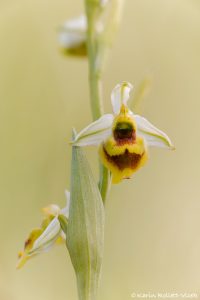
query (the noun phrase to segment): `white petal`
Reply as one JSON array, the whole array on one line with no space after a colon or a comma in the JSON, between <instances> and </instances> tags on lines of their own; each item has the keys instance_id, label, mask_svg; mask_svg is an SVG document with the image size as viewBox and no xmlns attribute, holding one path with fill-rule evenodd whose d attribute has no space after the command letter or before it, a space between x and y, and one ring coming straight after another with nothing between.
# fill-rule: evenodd
<instances>
[{"instance_id":1,"label":"white petal","mask_svg":"<svg viewBox=\"0 0 200 300\"><path fill-rule=\"evenodd\" d=\"M123 82L120 84L116 85L114 89L112 90L111 97L111 101L113 109L114 114L119 114L122 103L123 104L127 105L127 102L129 98L129 95L133 87L131 83L127 82Z\"/></svg>"},{"instance_id":2,"label":"white petal","mask_svg":"<svg viewBox=\"0 0 200 300\"><path fill-rule=\"evenodd\" d=\"M48 206L43 208L44 209L42 209L45 215L50 216L50 215L57 216L60 212L60 207L58 205L52 204Z\"/></svg>"},{"instance_id":3,"label":"white petal","mask_svg":"<svg viewBox=\"0 0 200 300\"><path fill-rule=\"evenodd\" d=\"M60 32L58 38L59 45L63 48L65 48L69 49L74 48L82 44L86 41L86 39L85 35L77 33L67 32L69 33L64 32Z\"/></svg>"},{"instance_id":4,"label":"white petal","mask_svg":"<svg viewBox=\"0 0 200 300\"><path fill-rule=\"evenodd\" d=\"M60 214L62 214L66 216L68 219L69 215L70 201L70 192L67 190L65 190L66 204L66 206L61 210Z\"/></svg>"},{"instance_id":5,"label":"white petal","mask_svg":"<svg viewBox=\"0 0 200 300\"><path fill-rule=\"evenodd\" d=\"M60 234L60 235L63 240L66 240L66 235L62 230Z\"/></svg>"},{"instance_id":6,"label":"white petal","mask_svg":"<svg viewBox=\"0 0 200 300\"><path fill-rule=\"evenodd\" d=\"M86 38L87 24L86 18L83 14L82 16L66 21L63 25L59 30L59 33L58 38L60 46L64 48L73 48L85 42L86 42Z\"/></svg>"},{"instance_id":7,"label":"white petal","mask_svg":"<svg viewBox=\"0 0 200 300\"><path fill-rule=\"evenodd\" d=\"M174 149L174 147L171 141L167 135L162 131L157 128L146 119L138 115L134 115L137 125L137 129L138 135L140 135L144 138L147 143L147 145L152 146L170 149Z\"/></svg>"},{"instance_id":8,"label":"white petal","mask_svg":"<svg viewBox=\"0 0 200 300\"><path fill-rule=\"evenodd\" d=\"M111 131L112 123L114 118L112 114L106 114L82 130L75 138L72 142L73 145L78 146L98 145L99 144L110 135L111 135Z\"/></svg>"},{"instance_id":9,"label":"white petal","mask_svg":"<svg viewBox=\"0 0 200 300\"><path fill-rule=\"evenodd\" d=\"M56 216L50 223L44 231L35 242L34 241L33 247L30 252L30 254L41 252L45 251L54 244L55 240L59 237L61 229L60 224Z\"/></svg>"},{"instance_id":10,"label":"white petal","mask_svg":"<svg viewBox=\"0 0 200 300\"><path fill-rule=\"evenodd\" d=\"M87 20L85 15L81 15L81 16L68 20L64 23L63 28L64 29L67 31L69 31L86 32L87 28Z\"/></svg>"}]
</instances>

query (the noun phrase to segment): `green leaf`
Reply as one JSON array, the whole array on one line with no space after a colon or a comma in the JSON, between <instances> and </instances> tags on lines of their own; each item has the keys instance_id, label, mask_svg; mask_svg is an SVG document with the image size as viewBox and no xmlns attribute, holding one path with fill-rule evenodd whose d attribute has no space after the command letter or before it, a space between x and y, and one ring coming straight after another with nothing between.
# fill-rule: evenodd
<instances>
[{"instance_id":1,"label":"green leaf","mask_svg":"<svg viewBox=\"0 0 200 300\"><path fill-rule=\"evenodd\" d=\"M79 296L79 300L96 300L100 275L102 262L104 238L104 209L103 204L99 190L85 155L82 148L73 146L72 155L71 182L71 200L66 240L72 263L76 274Z\"/></svg>"}]
</instances>

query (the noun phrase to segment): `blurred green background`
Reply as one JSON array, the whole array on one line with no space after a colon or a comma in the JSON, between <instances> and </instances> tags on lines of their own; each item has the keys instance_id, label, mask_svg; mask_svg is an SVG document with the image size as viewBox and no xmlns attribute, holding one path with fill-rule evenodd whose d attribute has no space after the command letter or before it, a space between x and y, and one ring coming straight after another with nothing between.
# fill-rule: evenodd
<instances>
[{"instance_id":1,"label":"blurred green background","mask_svg":"<svg viewBox=\"0 0 200 300\"><path fill-rule=\"evenodd\" d=\"M122 25L104 76L104 98L106 111L110 111L110 93L115 84L125 79L137 85L147 74L153 78L150 92L139 108L140 112L156 125L168 133L176 147L175 153L151 148L149 164L132 179L114 186L107 204L105 254L99 300L129 300L132 292L196 292L200 294L200 189L199 185L200 171L200 141L199 137L200 123L200 4L199 0L127 0ZM1 242L0 251L0 300L52 300L77 299L75 278L69 257L64 247L59 246L51 251L32 260L20 271L15 270L17 252L22 248L24 240L31 229L40 224L41 216L40 209L50 203L57 203L61 206L65 204L64 191L69 185L71 149L68 143L73 125L79 130L91 121L87 76L87 62L80 59L72 59L63 57L58 50L56 28L66 19L80 14L83 10L83 1L51 0L0 0L0 130L1 134L0 203L1 224L0 229ZM96 149L88 149L91 164L96 162Z\"/></svg>"}]
</instances>

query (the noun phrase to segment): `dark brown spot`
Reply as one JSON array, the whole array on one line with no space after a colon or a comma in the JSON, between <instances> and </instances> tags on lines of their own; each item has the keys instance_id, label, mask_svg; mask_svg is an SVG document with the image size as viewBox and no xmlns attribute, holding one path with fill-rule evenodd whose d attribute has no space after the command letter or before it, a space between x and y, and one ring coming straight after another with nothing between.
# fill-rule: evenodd
<instances>
[{"instance_id":1,"label":"dark brown spot","mask_svg":"<svg viewBox=\"0 0 200 300\"><path fill-rule=\"evenodd\" d=\"M132 125L132 124L126 122L122 122L117 124L113 132L114 137L118 145L122 145L126 143L132 143L134 142L136 138L136 134L134 129Z\"/></svg>"},{"instance_id":2,"label":"dark brown spot","mask_svg":"<svg viewBox=\"0 0 200 300\"><path fill-rule=\"evenodd\" d=\"M113 165L117 166L119 170L124 170L122 169L128 168L135 169L138 165L144 153L142 155L133 153L130 153L126 148L126 151L121 155L110 156L107 152L105 148L103 148L104 150L104 152L108 161L112 163Z\"/></svg>"},{"instance_id":3,"label":"dark brown spot","mask_svg":"<svg viewBox=\"0 0 200 300\"><path fill-rule=\"evenodd\" d=\"M32 242L31 239L27 239L25 242L24 248L27 248L31 243Z\"/></svg>"}]
</instances>

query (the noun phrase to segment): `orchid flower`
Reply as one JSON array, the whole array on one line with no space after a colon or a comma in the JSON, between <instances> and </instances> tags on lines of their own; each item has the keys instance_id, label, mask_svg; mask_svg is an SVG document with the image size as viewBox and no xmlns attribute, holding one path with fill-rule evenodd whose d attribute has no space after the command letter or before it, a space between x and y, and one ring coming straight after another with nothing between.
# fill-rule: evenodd
<instances>
[{"instance_id":1,"label":"orchid flower","mask_svg":"<svg viewBox=\"0 0 200 300\"><path fill-rule=\"evenodd\" d=\"M64 23L59 29L58 39L61 49L64 53L73 55L78 56L86 56L87 52L86 47L86 42L87 22L85 14L80 16L69 20Z\"/></svg>"},{"instance_id":2,"label":"orchid flower","mask_svg":"<svg viewBox=\"0 0 200 300\"><path fill-rule=\"evenodd\" d=\"M67 200L66 206L62 209L58 206L54 204L50 205L47 207L43 208L43 212L45 216L40 227L33 229L29 235L26 241L25 240L24 250L19 252L18 257L19 258L17 266L18 269L22 267L28 260L36 255L41 253L46 252L52 248L56 244L62 243L65 239L65 235L61 228L60 223L58 219L59 215L64 215L67 219L69 215L70 194L67 190L65 193Z\"/></svg>"},{"instance_id":3,"label":"orchid flower","mask_svg":"<svg viewBox=\"0 0 200 300\"><path fill-rule=\"evenodd\" d=\"M106 167L111 171L113 183L119 183L122 179L129 178L136 171L145 164L148 158L148 147L151 146L169 149L174 149L174 147L168 136L162 131L151 124L148 120L141 116L135 114L129 109L127 104L130 92L133 88L131 84L127 82L123 82L117 85L113 90L111 94L111 101L113 110L113 114L105 114L97 120L82 130L75 138L72 142L73 145L78 146L99 145L99 152L102 163Z\"/></svg>"},{"instance_id":4,"label":"orchid flower","mask_svg":"<svg viewBox=\"0 0 200 300\"><path fill-rule=\"evenodd\" d=\"M80 16L70 19L64 22L64 23L58 30L58 42L62 52L68 55L79 56L83 57L87 55L87 29L88 31L87 19L85 15L80 15ZM98 4L100 9L104 10L106 6L109 2L111 0L99 0ZM103 30L103 25L101 20L99 20L96 25L97 32L100 34Z\"/></svg>"}]
</instances>

